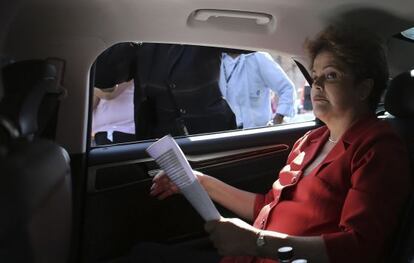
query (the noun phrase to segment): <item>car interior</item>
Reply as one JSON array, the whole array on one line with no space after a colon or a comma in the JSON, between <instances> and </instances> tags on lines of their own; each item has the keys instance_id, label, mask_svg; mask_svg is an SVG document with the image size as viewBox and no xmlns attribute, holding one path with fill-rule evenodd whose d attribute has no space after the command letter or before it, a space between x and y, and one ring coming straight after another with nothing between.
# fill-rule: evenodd
<instances>
[{"instance_id":1,"label":"car interior","mask_svg":"<svg viewBox=\"0 0 414 263\"><path fill-rule=\"evenodd\" d=\"M343 22L364 26L379 35L385 40L391 79L377 112L378 118L391 124L404 140L410 155L411 175L414 175L414 4L405 0L388 1L382 0L343 1L239 0L217 1L195 0L191 1L139 0L16 0L0 2L0 178L0 202L3 214L0 220L0 262L124 262L135 245L141 242L156 242L175 246L213 249L203 228L204 221L183 196L179 195L160 201L149 195L152 178L159 168L153 159L145 151L158 137L97 146L92 135L93 109L96 63L98 57L117 43L149 43L172 44L267 52L288 71L296 87L298 116L306 116L277 125L182 135L175 137L192 168L211 175L240 189L264 194L275 180L296 140L308 131L323 124L303 110L304 105L299 93L312 82L307 71L309 62L303 49L303 43L329 24ZM387 262L414 262L414 192L401 214L398 228L392 240L392 250L388 252ZM217 205L222 216L233 217L231 212Z\"/></svg>"}]
</instances>

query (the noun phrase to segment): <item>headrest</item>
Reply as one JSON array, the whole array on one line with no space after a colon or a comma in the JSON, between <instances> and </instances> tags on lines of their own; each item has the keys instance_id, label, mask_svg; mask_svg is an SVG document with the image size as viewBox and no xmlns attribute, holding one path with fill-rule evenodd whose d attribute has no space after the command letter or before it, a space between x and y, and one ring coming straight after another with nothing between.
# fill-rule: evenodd
<instances>
[{"instance_id":1,"label":"headrest","mask_svg":"<svg viewBox=\"0 0 414 263\"><path fill-rule=\"evenodd\" d=\"M58 94L62 92L63 88L59 84L57 79L59 72L54 64L46 60L28 60L18 62L8 65L2 69L4 90L4 96L0 104L0 111L1 117L7 119L16 125L20 132L20 136L32 136L38 129L38 114L40 105L46 93Z\"/></svg>"},{"instance_id":2,"label":"headrest","mask_svg":"<svg viewBox=\"0 0 414 263\"><path fill-rule=\"evenodd\" d=\"M410 118L414 117L414 71L409 72L405 72L395 77L391 80L386 94L384 103L386 111L397 117L404 118Z\"/></svg>"}]
</instances>

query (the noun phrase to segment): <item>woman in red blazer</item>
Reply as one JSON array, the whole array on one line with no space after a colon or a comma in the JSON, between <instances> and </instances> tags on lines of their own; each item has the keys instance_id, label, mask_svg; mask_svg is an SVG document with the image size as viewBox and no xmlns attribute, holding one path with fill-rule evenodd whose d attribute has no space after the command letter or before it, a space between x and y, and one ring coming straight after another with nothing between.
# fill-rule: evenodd
<instances>
[{"instance_id":1,"label":"woman in red blazer","mask_svg":"<svg viewBox=\"0 0 414 263\"><path fill-rule=\"evenodd\" d=\"M324 122L325 126L308 132L296 142L289 156L285 167L280 171L279 176L266 195L256 194L237 189L209 176L195 172L199 180L213 200L226 207L253 224L249 224L239 219L222 218L218 221L207 222L205 228L219 253L225 257L221 259L221 263L277 262L277 247L292 246L297 257L306 258L311 262L383 262L388 249L390 239L396 226L399 213L409 193L409 161L404 145L388 124L376 119L375 110L388 78L388 69L383 49L376 37L367 32L344 26L332 26L323 31L313 40L307 41L306 46L310 56L312 81L311 98L315 116ZM154 179L152 194L162 199L178 191L176 187L171 185L165 174L159 174Z\"/></svg>"}]
</instances>

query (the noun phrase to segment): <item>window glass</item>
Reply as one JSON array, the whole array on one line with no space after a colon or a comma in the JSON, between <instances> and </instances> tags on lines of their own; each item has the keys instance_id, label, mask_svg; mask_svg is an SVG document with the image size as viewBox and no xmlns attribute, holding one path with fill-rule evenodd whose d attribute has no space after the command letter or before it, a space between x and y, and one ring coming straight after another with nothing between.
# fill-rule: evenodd
<instances>
[{"instance_id":1,"label":"window glass","mask_svg":"<svg viewBox=\"0 0 414 263\"><path fill-rule=\"evenodd\" d=\"M94 146L157 138L170 134L174 136L183 136L240 129L249 129L313 120L312 107L310 101L310 88L300 71L292 59L274 53L185 45L142 43L119 43L109 48L98 57L95 63L94 88L92 127L92 142Z\"/></svg>"}]
</instances>

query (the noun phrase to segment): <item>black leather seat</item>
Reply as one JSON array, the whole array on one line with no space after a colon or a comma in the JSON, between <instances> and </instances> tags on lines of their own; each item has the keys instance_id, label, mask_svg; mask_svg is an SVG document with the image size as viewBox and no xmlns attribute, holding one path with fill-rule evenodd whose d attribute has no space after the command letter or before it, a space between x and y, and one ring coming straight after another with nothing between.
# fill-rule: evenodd
<instances>
[{"instance_id":1,"label":"black leather seat","mask_svg":"<svg viewBox=\"0 0 414 263\"><path fill-rule=\"evenodd\" d=\"M37 137L38 125L38 118L37 114L46 94L56 92L58 85L56 68L46 61L38 60L15 63L3 68L4 97L0 102L0 235L0 262L23 262L27 263L36 262L67 262L69 257L72 215L72 204L69 156L65 150L51 141Z\"/></svg>"},{"instance_id":2,"label":"black leather seat","mask_svg":"<svg viewBox=\"0 0 414 263\"><path fill-rule=\"evenodd\" d=\"M414 180L414 74L408 72L404 72L391 80L385 99L385 110L393 115L384 119L387 121L393 126L402 137L406 143L410 157L411 171L413 182ZM395 239L394 248L388 261L391 262L413 262L414 258L414 192L413 192L401 216L401 222Z\"/></svg>"}]
</instances>

